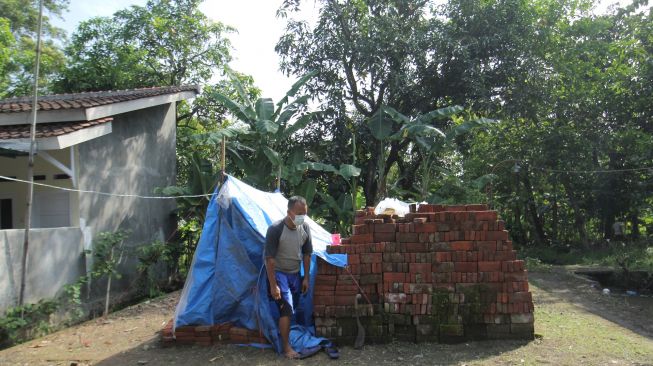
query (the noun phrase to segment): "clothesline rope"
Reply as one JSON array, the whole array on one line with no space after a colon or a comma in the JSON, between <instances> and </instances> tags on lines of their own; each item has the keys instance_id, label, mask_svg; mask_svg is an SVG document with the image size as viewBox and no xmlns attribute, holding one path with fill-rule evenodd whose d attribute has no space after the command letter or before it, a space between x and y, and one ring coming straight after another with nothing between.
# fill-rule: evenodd
<instances>
[{"instance_id":1,"label":"clothesline rope","mask_svg":"<svg viewBox=\"0 0 653 366\"><path fill-rule=\"evenodd\" d=\"M134 194L123 194L103 192L99 191L87 190L83 190L68 188L57 186L41 183L34 182L33 184L36 185L60 190L70 192L84 193L102 195L100 196L123 197L146 199L168 199L191 198L205 198L209 199L218 193L214 193L195 195L165 196L146 196ZM29 184L30 182L26 180L10 177L0 175L0 179L17 182Z\"/></svg>"}]
</instances>

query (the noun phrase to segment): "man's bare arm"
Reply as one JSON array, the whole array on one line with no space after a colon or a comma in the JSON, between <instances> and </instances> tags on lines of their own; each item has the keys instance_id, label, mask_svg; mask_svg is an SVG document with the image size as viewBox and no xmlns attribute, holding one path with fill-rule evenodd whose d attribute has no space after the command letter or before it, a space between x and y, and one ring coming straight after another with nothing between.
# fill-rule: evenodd
<instances>
[{"instance_id":1,"label":"man's bare arm","mask_svg":"<svg viewBox=\"0 0 653 366\"><path fill-rule=\"evenodd\" d=\"M303 278L302 289L302 293L306 293L308 291L309 287L310 266L311 262L311 254L303 255L304 280Z\"/></svg>"},{"instance_id":2,"label":"man's bare arm","mask_svg":"<svg viewBox=\"0 0 653 366\"><path fill-rule=\"evenodd\" d=\"M280 298L280 294L275 275L275 265L276 263L274 257L266 257L266 271L268 279L270 286L270 291L274 299L276 300Z\"/></svg>"}]
</instances>

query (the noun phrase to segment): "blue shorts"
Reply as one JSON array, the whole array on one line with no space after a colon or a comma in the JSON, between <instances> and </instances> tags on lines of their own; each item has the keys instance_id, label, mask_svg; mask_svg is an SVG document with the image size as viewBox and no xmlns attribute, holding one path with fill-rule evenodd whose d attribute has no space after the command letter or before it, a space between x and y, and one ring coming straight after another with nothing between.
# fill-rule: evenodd
<instances>
[{"instance_id":1,"label":"blue shorts","mask_svg":"<svg viewBox=\"0 0 653 366\"><path fill-rule=\"evenodd\" d=\"M288 273L277 271L275 271L275 276L281 295L281 299L276 301L279 306L279 310L280 316L291 316L295 314L295 310L298 304L302 288L302 279L299 272L297 273Z\"/></svg>"}]
</instances>

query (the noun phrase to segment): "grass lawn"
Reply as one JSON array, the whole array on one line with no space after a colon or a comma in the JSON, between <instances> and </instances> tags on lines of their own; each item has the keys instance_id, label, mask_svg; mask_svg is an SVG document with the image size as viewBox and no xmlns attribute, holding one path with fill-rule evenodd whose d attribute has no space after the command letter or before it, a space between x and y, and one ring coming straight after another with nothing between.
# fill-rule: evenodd
<instances>
[{"instance_id":1,"label":"grass lawn","mask_svg":"<svg viewBox=\"0 0 653 366\"><path fill-rule=\"evenodd\" d=\"M321 365L328 364L359 365L427 365L448 364L471 365L530 365L541 364L564 365L653 365L653 298L630 298L619 296L603 296L587 282L572 275L563 267L553 267L550 271L529 273L536 308L535 321L536 340L532 341L495 341L473 342L454 345L397 343L365 346L361 352L344 346L339 361L330 361L324 352L302 361L286 361L268 350L231 346L160 348L157 332L173 314L179 292L111 314L108 321L91 321L0 352L0 365L70 365L73 360L80 365L256 365Z\"/></svg>"}]
</instances>

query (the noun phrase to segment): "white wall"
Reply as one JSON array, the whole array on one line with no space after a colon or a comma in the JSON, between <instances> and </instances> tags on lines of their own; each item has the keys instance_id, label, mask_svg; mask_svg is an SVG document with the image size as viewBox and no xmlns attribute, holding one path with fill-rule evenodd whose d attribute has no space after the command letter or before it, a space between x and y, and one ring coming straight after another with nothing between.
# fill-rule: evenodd
<instances>
[{"instance_id":1,"label":"white wall","mask_svg":"<svg viewBox=\"0 0 653 366\"><path fill-rule=\"evenodd\" d=\"M12 198L14 229L25 228L25 219L26 200L28 185L24 183L16 182L0 182L0 198ZM63 172L42 158L37 155L35 158L34 175L45 175L47 179L34 182L67 188L72 188L72 179L54 180L54 174L63 174ZM14 177L20 179L27 180L27 172L28 158L25 156L15 158L3 157L0 156L0 175ZM70 217L68 226L79 226L79 206L78 195L74 193L68 194L70 212L69 213ZM70 167L70 150L76 151L73 146L62 150L53 150L47 151L50 155L66 166ZM63 192L48 188L35 185L34 190L36 198L48 192ZM37 201L33 207L47 209L51 201L47 200L41 204ZM32 227L39 227L38 220L32 220ZM34 212L33 214L38 215L38 212Z\"/></svg>"},{"instance_id":2,"label":"white wall","mask_svg":"<svg viewBox=\"0 0 653 366\"><path fill-rule=\"evenodd\" d=\"M25 303L34 303L41 299L55 297L64 285L75 282L79 277L85 274L82 234L80 228L58 228L54 229L34 229L30 231L25 299ZM25 230L0 230L0 314L8 308L16 305L19 296L21 279L21 265Z\"/></svg>"}]
</instances>

